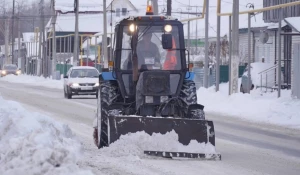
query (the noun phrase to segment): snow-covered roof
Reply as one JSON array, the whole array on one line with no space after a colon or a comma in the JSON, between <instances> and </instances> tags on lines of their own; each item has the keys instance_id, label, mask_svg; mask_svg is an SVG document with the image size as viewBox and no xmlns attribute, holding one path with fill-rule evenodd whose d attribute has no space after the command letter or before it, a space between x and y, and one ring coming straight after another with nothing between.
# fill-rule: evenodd
<instances>
[{"instance_id":1,"label":"snow-covered roof","mask_svg":"<svg viewBox=\"0 0 300 175\"><path fill-rule=\"evenodd\" d=\"M103 32L103 15L101 14L79 14L79 20L78 18L79 24L79 32L87 32L96 33ZM75 15L73 14L60 14L59 16L58 14L56 21L56 25L55 30L58 32L74 32L75 30ZM46 28L51 26L51 20L49 20L48 25L47 23ZM108 24L108 29L106 30L110 31L110 27Z\"/></svg>"},{"instance_id":2,"label":"snow-covered roof","mask_svg":"<svg viewBox=\"0 0 300 175\"><path fill-rule=\"evenodd\" d=\"M33 32L25 32L21 35L23 35L23 42L34 42L35 40L35 33Z\"/></svg>"},{"instance_id":3,"label":"snow-covered roof","mask_svg":"<svg viewBox=\"0 0 300 175\"><path fill-rule=\"evenodd\" d=\"M300 25L299 20L300 22L300 17L288 17L290 18L285 18L285 20L290 26L291 24L292 29L293 28L298 32L300 32Z\"/></svg>"},{"instance_id":4,"label":"snow-covered roof","mask_svg":"<svg viewBox=\"0 0 300 175\"><path fill-rule=\"evenodd\" d=\"M107 10L113 9L113 10L117 8L127 8L127 10L129 6L131 10L138 11L138 10L134 4L133 6L133 3L129 0L112 0L109 5L108 4Z\"/></svg>"},{"instance_id":5,"label":"snow-covered roof","mask_svg":"<svg viewBox=\"0 0 300 175\"><path fill-rule=\"evenodd\" d=\"M93 0L79 0L79 12L94 11L102 12L103 10L103 1ZM70 12L74 11L74 0L60 0L55 2L56 3L55 6L56 11L60 11L63 13ZM111 6L112 3L113 5L113 11L115 7L114 8L115 4L117 6L130 8L132 10L138 10L135 3L133 3L129 0L110 0L109 2L108 0L106 4L107 8L105 9L110 10ZM146 1L144 0L141 1L145 1L146 4Z\"/></svg>"},{"instance_id":6,"label":"snow-covered roof","mask_svg":"<svg viewBox=\"0 0 300 175\"><path fill-rule=\"evenodd\" d=\"M197 9L198 12L202 12L203 0L190 0L186 2L178 1L172 1L172 17L176 18L180 20L189 18L196 17L195 15L181 14L174 12L197 12L195 7L188 9L188 5L195 6L199 6ZM102 14L79 14L79 32L98 32L102 33ZM56 31L74 31L75 25L75 18L74 14L70 14L66 15L58 15L57 20ZM209 37L216 37L217 31L217 1L209 1L210 5L209 12ZM195 39L196 35L196 22L197 24L197 37L201 38L205 37L205 19L201 19L196 21L191 21L190 25L191 32L190 37ZM277 28L277 25L273 23L265 23L263 20L263 15L264 14L260 13L251 18L251 27L267 27L268 29ZM141 15L145 15L147 0L131 0L130 3L134 5L138 12L133 11L129 11L129 16ZM261 0L244 0L240 2L239 11L251 10L248 3L254 4L254 9L263 8L263 4ZM90 10L92 11L96 8L100 7L100 11L102 8L102 2L94 1L86 1L80 0L80 8L81 8L87 11ZM228 34L229 22L229 16L221 16L221 37ZM56 2L56 8L73 8L73 0L61 0ZM232 1L221 1L221 13L225 13L232 12ZM244 14L239 16L239 28L248 28L248 14ZM158 1L159 9L159 15L163 15L166 11L166 3L163 1ZM184 23L185 36L187 37L187 22ZM108 24L110 23L110 16L111 15L107 14ZM120 17L120 19L116 18L113 20L118 21L124 17ZM109 25L108 32L111 32L111 27ZM111 1L107 3L108 7L112 1ZM114 0L117 2L118 1L122 2L122 0ZM291 22L296 23L295 21L294 22L291 18ZM47 25L50 26L50 21ZM287 25L283 23L283 26ZM115 17L115 14L112 15Z\"/></svg>"},{"instance_id":7,"label":"snow-covered roof","mask_svg":"<svg viewBox=\"0 0 300 175\"><path fill-rule=\"evenodd\" d=\"M268 27L266 28L269 29L278 29L279 24L277 23L269 23ZM287 24L283 19L282 22L281 27L283 27L287 25Z\"/></svg>"}]
</instances>

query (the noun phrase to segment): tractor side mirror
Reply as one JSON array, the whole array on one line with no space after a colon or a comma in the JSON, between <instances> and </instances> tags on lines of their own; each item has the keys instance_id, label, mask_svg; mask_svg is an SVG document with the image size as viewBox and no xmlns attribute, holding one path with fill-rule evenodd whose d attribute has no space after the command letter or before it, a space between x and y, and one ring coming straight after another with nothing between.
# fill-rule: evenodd
<instances>
[{"instance_id":1,"label":"tractor side mirror","mask_svg":"<svg viewBox=\"0 0 300 175\"><path fill-rule=\"evenodd\" d=\"M163 49L172 49L172 34L162 34L162 43Z\"/></svg>"}]
</instances>

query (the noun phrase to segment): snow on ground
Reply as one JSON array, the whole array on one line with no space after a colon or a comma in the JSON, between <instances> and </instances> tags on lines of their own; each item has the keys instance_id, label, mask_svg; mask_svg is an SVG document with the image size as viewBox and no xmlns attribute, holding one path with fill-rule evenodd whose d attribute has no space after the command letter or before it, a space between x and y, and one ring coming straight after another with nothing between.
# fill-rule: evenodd
<instances>
[{"instance_id":1,"label":"snow on ground","mask_svg":"<svg viewBox=\"0 0 300 175\"><path fill-rule=\"evenodd\" d=\"M294 128L300 128L300 100L291 98L291 90L281 90L281 97L277 99L277 91L272 92L262 93L260 89L256 89L252 90L250 94L237 93L230 96L228 94L228 83L220 84L220 91L215 93L215 87L207 88L209 89L201 88L197 91L198 99L198 103L199 103L205 106L204 110L208 113L220 115L220 117L236 117L252 121L259 122L268 123ZM262 89L263 91L266 89Z\"/></svg>"},{"instance_id":2,"label":"snow on ground","mask_svg":"<svg viewBox=\"0 0 300 175\"><path fill-rule=\"evenodd\" d=\"M52 174L63 175L67 174L86 175L93 174L89 171L83 170L78 167L77 163L82 153L82 145L73 134L68 126L61 124L46 116L36 113L29 112L16 102L4 100L0 95L0 165L0 174L5 175L23 174L25 172L28 174Z\"/></svg>"},{"instance_id":3,"label":"snow on ground","mask_svg":"<svg viewBox=\"0 0 300 175\"><path fill-rule=\"evenodd\" d=\"M45 78L41 76L40 77L36 76L26 75L24 74L22 74L18 76L13 75L9 75L0 78L0 81L5 81L15 83L19 83L26 84L34 86L41 86L50 88L63 89L63 79L59 80L54 80L50 78Z\"/></svg>"}]
</instances>

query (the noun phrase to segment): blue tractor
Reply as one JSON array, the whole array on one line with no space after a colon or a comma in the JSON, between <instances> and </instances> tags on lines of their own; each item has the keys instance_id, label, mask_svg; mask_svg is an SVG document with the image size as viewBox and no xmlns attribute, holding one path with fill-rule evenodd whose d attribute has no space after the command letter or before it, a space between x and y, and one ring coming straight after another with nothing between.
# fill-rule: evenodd
<instances>
[{"instance_id":1,"label":"blue tractor","mask_svg":"<svg viewBox=\"0 0 300 175\"><path fill-rule=\"evenodd\" d=\"M107 146L119 139L121 135L143 131L149 134L158 133L164 134L173 130L178 134L179 142L185 145L189 144L191 140L196 140L200 143L210 143L215 146L215 134L213 122L205 119L204 106L197 103L197 96L195 83L193 82L194 73L189 71L189 59L185 57L187 51L185 48L183 24L179 21L170 17L158 16L148 14L144 16L131 17L121 20L115 27L113 65L113 69L102 72L99 78L99 85L97 111L97 123L93 134L95 143L99 149ZM199 157L205 158L205 154L190 154L153 151L145 150L145 154L157 156L168 157ZM218 154L209 157L218 158L222 157Z\"/></svg>"}]
</instances>

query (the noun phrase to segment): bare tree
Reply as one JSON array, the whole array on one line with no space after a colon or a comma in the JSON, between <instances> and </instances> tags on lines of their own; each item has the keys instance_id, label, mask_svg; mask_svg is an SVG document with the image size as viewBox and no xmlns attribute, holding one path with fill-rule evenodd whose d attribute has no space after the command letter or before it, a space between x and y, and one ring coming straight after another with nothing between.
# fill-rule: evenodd
<instances>
[{"instance_id":1,"label":"bare tree","mask_svg":"<svg viewBox=\"0 0 300 175\"><path fill-rule=\"evenodd\" d=\"M19 19L20 21L20 27L21 33L26 32L34 32L35 28L40 26L39 25L39 7L37 1L30 4L25 1L27 0L18 0L18 2L15 8L16 8L15 18L15 22L16 24ZM0 0L0 16L3 18L0 18L0 45L4 45L5 35L5 26L6 28L9 24L9 31L13 30L12 29L12 7L7 6L3 6L5 5L5 0ZM46 1L45 6L46 7L44 12L45 14L45 25L47 24L51 17L50 1ZM15 24L14 27L14 37L17 37L18 32L18 25ZM11 32L10 32L8 37L11 38ZM8 1L6 0L7 5ZM6 16L6 21L5 19Z\"/></svg>"}]
</instances>

